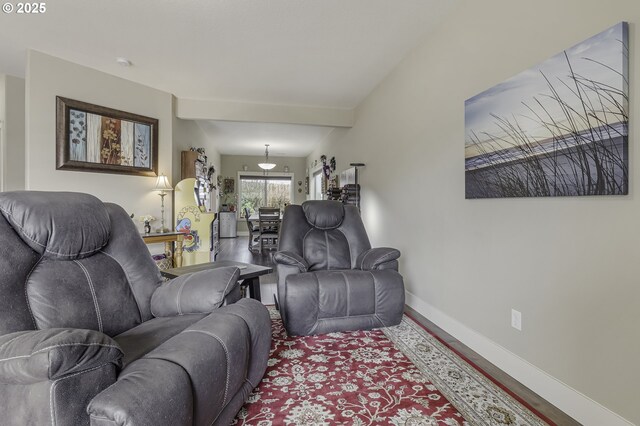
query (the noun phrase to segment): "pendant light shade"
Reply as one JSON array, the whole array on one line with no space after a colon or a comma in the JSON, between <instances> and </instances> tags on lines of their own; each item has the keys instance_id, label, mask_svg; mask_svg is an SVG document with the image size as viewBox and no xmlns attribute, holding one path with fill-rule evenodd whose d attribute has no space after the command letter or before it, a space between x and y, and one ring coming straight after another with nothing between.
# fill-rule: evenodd
<instances>
[{"instance_id":1,"label":"pendant light shade","mask_svg":"<svg viewBox=\"0 0 640 426\"><path fill-rule=\"evenodd\" d=\"M258 164L259 167L264 170L269 170L273 169L276 165L277 164L269 162L269 154L268 150L269 144L265 144L266 149L265 150L265 161L261 163Z\"/></svg>"}]
</instances>

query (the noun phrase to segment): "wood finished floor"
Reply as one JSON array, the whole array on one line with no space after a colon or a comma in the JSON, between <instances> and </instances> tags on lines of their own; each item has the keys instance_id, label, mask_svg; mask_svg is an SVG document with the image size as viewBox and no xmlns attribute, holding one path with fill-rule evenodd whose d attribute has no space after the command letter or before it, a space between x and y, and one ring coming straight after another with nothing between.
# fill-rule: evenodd
<instances>
[{"instance_id":1,"label":"wood finished floor","mask_svg":"<svg viewBox=\"0 0 640 426\"><path fill-rule=\"evenodd\" d=\"M220 251L215 260L228 260L255 264L263 266L267 266L274 267L273 261L272 257L276 250L265 250L262 254L258 251L253 252L253 253L248 250L248 237L239 237L235 238L220 238Z\"/></svg>"},{"instance_id":2,"label":"wood finished floor","mask_svg":"<svg viewBox=\"0 0 640 426\"><path fill-rule=\"evenodd\" d=\"M528 388L504 372L450 335L409 306L405 306L405 310L411 317L430 330L437 336L465 357L519 397L536 410L558 425L563 426L578 426L582 425ZM248 237L240 237L236 238L224 238L220 240L220 252L215 260L230 260L267 266L275 268L272 257L276 250L267 250L263 253L256 252L252 253L248 249ZM268 277L275 282L275 277L270 277L271 273Z\"/></svg>"}]
</instances>

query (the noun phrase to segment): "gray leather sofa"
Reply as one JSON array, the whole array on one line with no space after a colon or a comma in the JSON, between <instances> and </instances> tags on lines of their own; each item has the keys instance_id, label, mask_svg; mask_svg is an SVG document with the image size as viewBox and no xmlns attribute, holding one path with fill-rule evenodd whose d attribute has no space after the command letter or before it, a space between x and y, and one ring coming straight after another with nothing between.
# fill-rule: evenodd
<instances>
[{"instance_id":1,"label":"gray leather sofa","mask_svg":"<svg viewBox=\"0 0 640 426\"><path fill-rule=\"evenodd\" d=\"M254 299L240 299L237 268L224 268L181 277L163 284L157 268L131 219L122 208L86 194L45 192L0 192L0 425L11 425L228 425L262 377L267 365L271 337L269 316L265 307Z\"/></svg>"},{"instance_id":2,"label":"gray leather sofa","mask_svg":"<svg viewBox=\"0 0 640 426\"><path fill-rule=\"evenodd\" d=\"M404 307L404 286L402 277L398 272L399 251L392 248L371 248L362 220L356 207L335 201L308 201L300 205L291 205L285 209L280 232L279 251L273 256L277 266L279 307L287 332L291 335L306 335L351 330L367 329L397 325L401 320Z\"/></svg>"}]
</instances>

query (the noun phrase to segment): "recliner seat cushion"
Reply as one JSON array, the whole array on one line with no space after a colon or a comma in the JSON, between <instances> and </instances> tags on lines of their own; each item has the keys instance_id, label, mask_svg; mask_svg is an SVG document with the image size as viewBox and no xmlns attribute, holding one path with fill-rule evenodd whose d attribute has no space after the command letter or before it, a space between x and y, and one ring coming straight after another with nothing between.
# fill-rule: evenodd
<instances>
[{"instance_id":1,"label":"recliner seat cushion","mask_svg":"<svg viewBox=\"0 0 640 426\"><path fill-rule=\"evenodd\" d=\"M139 325L118 335L113 338L120 346L124 354L123 361L123 367L142 357L156 348L166 341L207 316L206 314L195 314L173 317L154 318Z\"/></svg>"},{"instance_id":2,"label":"recliner seat cushion","mask_svg":"<svg viewBox=\"0 0 640 426\"><path fill-rule=\"evenodd\" d=\"M105 424L117 424L228 425L242 405L252 388L257 385L266 368L271 340L269 314L261 303L252 299L243 299L236 303L220 308L187 326L187 321L197 320L197 315L157 319L141 325L129 333L124 333L114 339L123 347L127 359L127 351L138 336L157 347L134 360L126 359L127 365L119 375L118 381L95 398L89 406L88 411L92 418L103 420ZM183 329L165 340L163 336L152 342L155 333L163 324L173 328L173 332ZM174 409L167 409L161 399L158 408L153 407L159 395L168 398L166 403ZM135 410L130 410L132 399L136 401ZM184 321L179 326L171 321Z\"/></svg>"}]
</instances>

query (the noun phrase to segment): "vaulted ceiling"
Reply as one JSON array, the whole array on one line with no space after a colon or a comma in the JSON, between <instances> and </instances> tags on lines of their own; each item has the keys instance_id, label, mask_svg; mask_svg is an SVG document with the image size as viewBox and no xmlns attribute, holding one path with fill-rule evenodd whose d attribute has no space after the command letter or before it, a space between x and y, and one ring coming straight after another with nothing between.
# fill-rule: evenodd
<instances>
[{"instance_id":1,"label":"vaulted ceiling","mask_svg":"<svg viewBox=\"0 0 640 426\"><path fill-rule=\"evenodd\" d=\"M316 106L334 108L355 108L407 54L438 25L461 0L107 0L56 0L46 2L46 12L36 15L0 13L0 72L24 77L27 49L33 49L168 92L185 99L210 99L284 105ZM133 63L131 67L122 67L115 62L116 57L125 57Z\"/></svg>"}]
</instances>

